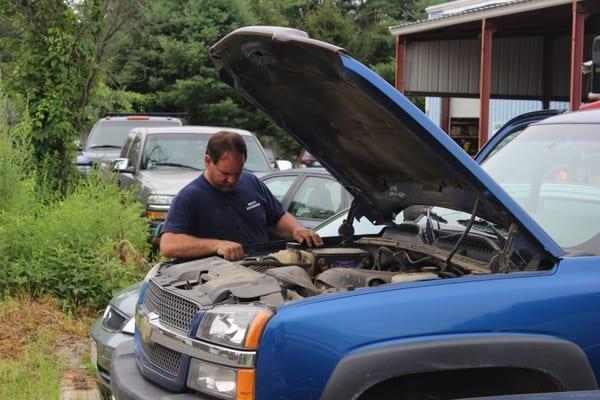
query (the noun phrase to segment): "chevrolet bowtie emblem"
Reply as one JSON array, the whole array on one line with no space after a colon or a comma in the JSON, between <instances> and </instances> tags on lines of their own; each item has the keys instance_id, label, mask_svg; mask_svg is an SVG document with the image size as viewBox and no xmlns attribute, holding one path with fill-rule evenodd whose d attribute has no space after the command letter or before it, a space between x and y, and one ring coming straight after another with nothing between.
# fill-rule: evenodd
<instances>
[{"instance_id":1,"label":"chevrolet bowtie emblem","mask_svg":"<svg viewBox=\"0 0 600 400\"><path fill-rule=\"evenodd\" d=\"M148 342L151 341L152 337L153 324L151 323L155 320L158 320L159 316L154 313L149 313L145 315L138 311L136 316L137 324L137 328L140 333L141 337L144 342Z\"/></svg>"}]
</instances>

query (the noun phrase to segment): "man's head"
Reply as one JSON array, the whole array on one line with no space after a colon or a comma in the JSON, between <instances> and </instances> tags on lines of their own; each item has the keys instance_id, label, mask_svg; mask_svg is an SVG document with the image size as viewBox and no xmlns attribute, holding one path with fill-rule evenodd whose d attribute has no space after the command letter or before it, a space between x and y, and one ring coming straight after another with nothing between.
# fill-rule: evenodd
<instances>
[{"instance_id":1,"label":"man's head","mask_svg":"<svg viewBox=\"0 0 600 400\"><path fill-rule=\"evenodd\" d=\"M209 140L204 158L205 166L205 177L213 186L222 191L227 192L232 191L236 186L243 169L244 163L247 157L247 150L246 145L242 137L238 133L227 131L220 131L212 136Z\"/></svg>"}]
</instances>

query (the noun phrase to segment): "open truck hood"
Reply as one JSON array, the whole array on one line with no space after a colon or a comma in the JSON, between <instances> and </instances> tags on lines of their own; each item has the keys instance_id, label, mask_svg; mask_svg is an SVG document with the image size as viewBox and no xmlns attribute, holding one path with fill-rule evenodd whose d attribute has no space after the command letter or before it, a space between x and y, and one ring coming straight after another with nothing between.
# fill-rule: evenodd
<instances>
[{"instance_id":1,"label":"open truck hood","mask_svg":"<svg viewBox=\"0 0 600 400\"><path fill-rule=\"evenodd\" d=\"M211 47L210 54L218 69L222 79L263 110L313 154L354 196L358 204L356 216L364 216L377 223L390 223L397 213L412 205L436 206L471 212L478 197L479 203L477 215L505 227L515 222L532 239L542 245L555 257L564 252L445 132L432 123L422 112L400 93L375 73L349 56L339 47L309 38L306 33L295 29L274 27L245 27L232 32Z\"/></svg>"}]
</instances>

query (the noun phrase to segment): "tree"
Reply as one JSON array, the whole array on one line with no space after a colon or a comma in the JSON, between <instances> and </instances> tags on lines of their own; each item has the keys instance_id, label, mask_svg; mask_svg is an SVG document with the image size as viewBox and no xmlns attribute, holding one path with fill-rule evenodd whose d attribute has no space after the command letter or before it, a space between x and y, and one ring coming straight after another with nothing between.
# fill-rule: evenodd
<instances>
[{"instance_id":1,"label":"tree","mask_svg":"<svg viewBox=\"0 0 600 400\"><path fill-rule=\"evenodd\" d=\"M134 24L126 29L127 34L119 44L119 54L112 65L109 83L112 87L141 93L148 99L146 106L148 111L177 112L187 113L187 123L238 127L253 130L264 143L278 142L288 155L297 154L299 147L289 135L274 125L265 115L236 94L231 88L220 81L208 53L209 46L234 29L251 24L290 26L306 31L312 37L334 43L347 49L350 54L378 72L388 81L394 82L394 40L387 27L415 17L414 0L390 2L379 0L359 1L317 0L163 0L149 3L140 8Z\"/></svg>"},{"instance_id":2,"label":"tree","mask_svg":"<svg viewBox=\"0 0 600 400\"><path fill-rule=\"evenodd\" d=\"M0 66L4 78L3 83L13 97L21 97L31 118L33 127L31 140L38 163L49 171L42 176L52 176L51 186L64 194L68 189L68 182L74 174L73 160L76 140L80 131L88 124L86 110L98 84L102 79L112 40L139 4L139 0L118 1L106 0L88 0L70 4L60 0L27 1L15 2L2 0L0 15L7 33L2 38L2 47L5 54L4 61Z\"/></svg>"}]
</instances>

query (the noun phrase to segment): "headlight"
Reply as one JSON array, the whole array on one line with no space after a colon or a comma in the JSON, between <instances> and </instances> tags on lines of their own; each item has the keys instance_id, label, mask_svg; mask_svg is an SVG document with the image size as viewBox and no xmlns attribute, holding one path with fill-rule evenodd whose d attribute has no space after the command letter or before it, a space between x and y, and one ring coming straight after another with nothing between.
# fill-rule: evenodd
<instances>
[{"instance_id":1,"label":"headlight","mask_svg":"<svg viewBox=\"0 0 600 400\"><path fill-rule=\"evenodd\" d=\"M204 340L215 343L237 348L253 349L257 348L263 329L274 314L272 310L266 307L252 306L244 305L246 306L218 306L206 312L202 319L197 331L197 337Z\"/></svg>"},{"instance_id":2,"label":"headlight","mask_svg":"<svg viewBox=\"0 0 600 400\"><path fill-rule=\"evenodd\" d=\"M108 330L112 332L120 332L126 324L130 318L120 311L110 305L106 309L103 315L102 320L102 325Z\"/></svg>"},{"instance_id":3,"label":"headlight","mask_svg":"<svg viewBox=\"0 0 600 400\"><path fill-rule=\"evenodd\" d=\"M148 196L147 202L150 206L150 204L163 205L170 205L174 197L175 196L167 195L152 195Z\"/></svg>"},{"instance_id":4,"label":"headlight","mask_svg":"<svg viewBox=\"0 0 600 400\"><path fill-rule=\"evenodd\" d=\"M255 374L254 369L235 369L201 361L196 359L191 359L187 382L187 386L195 390L212 395L216 397L225 399L248 400L254 399L254 384Z\"/></svg>"}]
</instances>

